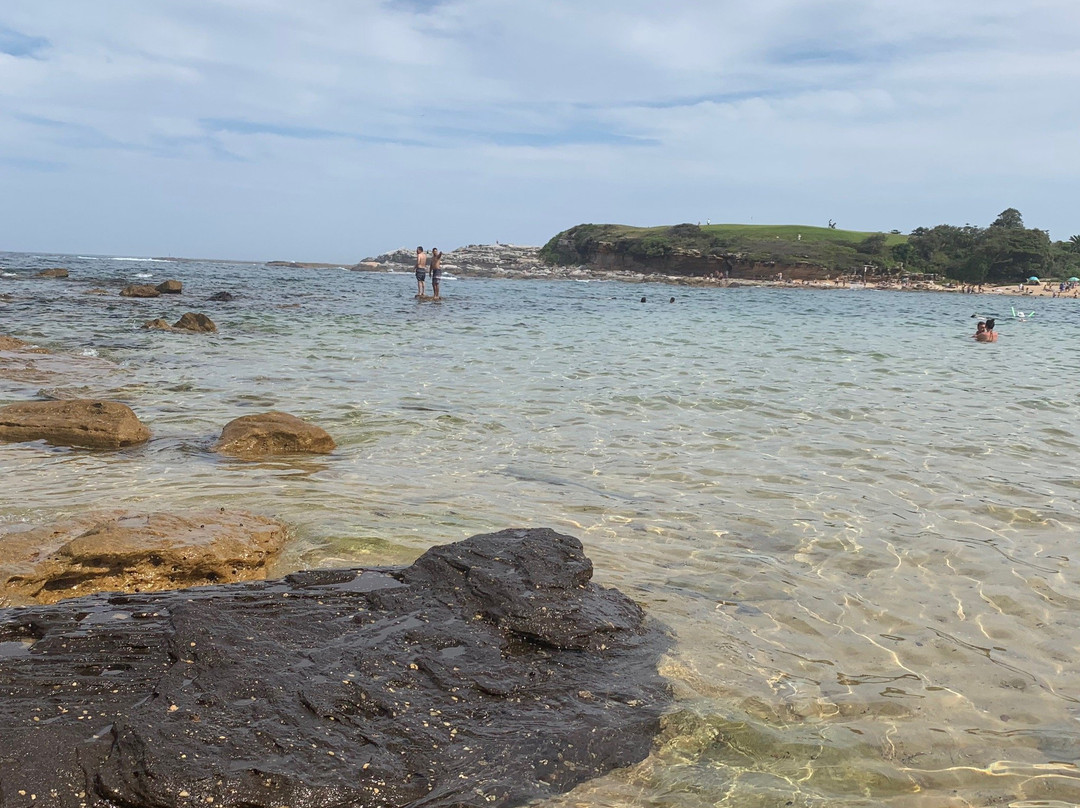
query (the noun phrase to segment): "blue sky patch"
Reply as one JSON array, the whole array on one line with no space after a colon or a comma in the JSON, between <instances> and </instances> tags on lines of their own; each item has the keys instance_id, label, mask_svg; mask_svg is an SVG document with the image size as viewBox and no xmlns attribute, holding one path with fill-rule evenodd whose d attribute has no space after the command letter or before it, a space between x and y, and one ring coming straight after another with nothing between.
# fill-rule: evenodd
<instances>
[{"instance_id":1,"label":"blue sky patch","mask_svg":"<svg viewBox=\"0 0 1080 808\"><path fill-rule=\"evenodd\" d=\"M6 27L0 26L0 52L17 57L37 57L41 51L47 48L51 45L50 41L43 37L30 36Z\"/></svg>"}]
</instances>

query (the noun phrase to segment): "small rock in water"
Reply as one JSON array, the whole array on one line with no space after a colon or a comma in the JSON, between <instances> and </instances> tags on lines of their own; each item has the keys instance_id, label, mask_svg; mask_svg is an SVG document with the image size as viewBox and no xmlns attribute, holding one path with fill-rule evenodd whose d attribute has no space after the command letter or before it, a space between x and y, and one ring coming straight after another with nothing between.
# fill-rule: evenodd
<instances>
[{"instance_id":1,"label":"small rock in water","mask_svg":"<svg viewBox=\"0 0 1080 808\"><path fill-rule=\"evenodd\" d=\"M121 290L120 295L125 297L148 298L158 297L162 294L156 287L151 285L130 284Z\"/></svg>"},{"instance_id":2,"label":"small rock in water","mask_svg":"<svg viewBox=\"0 0 1080 808\"><path fill-rule=\"evenodd\" d=\"M172 326L176 329L205 333L217 332L216 326L210 318L203 313L187 312Z\"/></svg>"},{"instance_id":3,"label":"small rock in water","mask_svg":"<svg viewBox=\"0 0 1080 808\"><path fill-rule=\"evenodd\" d=\"M333 438L322 428L287 413L272 411L237 418L227 424L213 450L219 453L246 458L303 453L330 453L337 447Z\"/></svg>"}]
</instances>

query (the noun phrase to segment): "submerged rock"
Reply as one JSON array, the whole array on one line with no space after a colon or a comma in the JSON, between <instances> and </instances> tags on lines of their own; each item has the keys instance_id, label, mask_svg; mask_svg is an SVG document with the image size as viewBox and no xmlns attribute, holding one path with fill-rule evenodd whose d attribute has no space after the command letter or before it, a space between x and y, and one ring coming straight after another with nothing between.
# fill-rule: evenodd
<instances>
[{"instance_id":1,"label":"submerged rock","mask_svg":"<svg viewBox=\"0 0 1080 808\"><path fill-rule=\"evenodd\" d=\"M161 293L155 286L151 285L129 284L123 288L119 294L126 297L147 298L159 297Z\"/></svg>"},{"instance_id":2,"label":"submerged rock","mask_svg":"<svg viewBox=\"0 0 1080 808\"><path fill-rule=\"evenodd\" d=\"M15 403L0 408L0 441L17 442L43 440L50 444L97 449L116 449L145 442L151 433L130 408L120 402L86 399L74 399L59 401L32 401Z\"/></svg>"},{"instance_id":3,"label":"submerged rock","mask_svg":"<svg viewBox=\"0 0 1080 808\"><path fill-rule=\"evenodd\" d=\"M146 514L104 513L86 515L50 526L21 530L10 527L0 533L0 545L4 550L0 563L0 605L47 603L102 591L150 591L265 578L267 565L281 550L288 534L284 524L246 512L215 509L187 514L154 513Z\"/></svg>"},{"instance_id":4,"label":"submerged rock","mask_svg":"<svg viewBox=\"0 0 1080 808\"><path fill-rule=\"evenodd\" d=\"M208 301L213 301L228 302L236 299L237 295L227 291L221 291L212 295L207 298Z\"/></svg>"},{"instance_id":5,"label":"submerged rock","mask_svg":"<svg viewBox=\"0 0 1080 808\"><path fill-rule=\"evenodd\" d=\"M20 352L44 354L49 352L46 349L34 346L20 339L4 335L0 335L0 351L11 352Z\"/></svg>"},{"instance_id":6,"label":"submerged rock","mask_svg":"<svg viewBox=\"0 0 1080 808\"><path fill-rule=\"evenodd\" d=\"M241 457L259 457L270 455L305 453L325 454L333 451L336 447L334 440L325 430L290 414L275 411L239 417L227 424L214 448L215 452Z\"/></svg>"},{"instance_id":7,"label":"submerged rock","mask_svg":"<svg viewBox=\"0 0 1080 808\"><path fill-rule=\"evenodd\" d=\"M49 806L99 808L209 804L252 808L509 806L564 791L598 774L643 760L671 695L656 666L670 639L624 595L589 582L593 567L575 538L540 529L502 531L431 549L409 568L307 572L276 581L140 595L92 596L53 605L0 612L0 805L30 804L21 795L50 795Z\"/></svg>"},{"instance_id":8,"label":"submerged rock","mask_svg":"<svg viewBox=\"0 0 1080 808\"><path fill-rule=\"evenodd\" d=\"M65 268L50 268L39 271L35 277L44 278L69 278L69 271Z\"/></svg>"}]
</instances>

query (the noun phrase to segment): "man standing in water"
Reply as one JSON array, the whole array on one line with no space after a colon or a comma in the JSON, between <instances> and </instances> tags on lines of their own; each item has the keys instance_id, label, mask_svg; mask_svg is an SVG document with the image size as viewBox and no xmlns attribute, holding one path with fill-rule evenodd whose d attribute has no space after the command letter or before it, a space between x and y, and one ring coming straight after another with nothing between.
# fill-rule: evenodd
<instances>
[{"instance_id":1,"label":"man standing in water","mask_svg":"<svg viewBox=\"0 0 1080 808\"><path fill-rule=\"evenodd\" d=\"M422 246L418 246L416 253L415 275L418 286L418 292L417 297L422 299L425 295L425 283L427 263L427 257Z\"/></svg>"},{"instance_id":2,"label":"man standing in water","mask_svg":"<svg viewBox=\"0 0 1080 808\"><path fill-rule=\"evenodd\" d=\"M433 291L433 300L440 300L440 285L442 269L441 264L442 252L437 248L433 248L431 252L431 280Z\"/></svg>"}]
</instances>

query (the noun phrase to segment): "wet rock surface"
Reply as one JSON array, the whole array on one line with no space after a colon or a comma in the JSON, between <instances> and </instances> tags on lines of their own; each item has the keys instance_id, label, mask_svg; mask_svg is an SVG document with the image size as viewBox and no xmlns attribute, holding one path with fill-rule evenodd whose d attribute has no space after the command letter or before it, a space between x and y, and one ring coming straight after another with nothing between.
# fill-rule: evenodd
<instances>
[{"instance_id":1,"label":"wet rock surface","mask_svg":"<svg viewBox=\"0 0 1080 808\"><path fill-rule=\"evenodd\" d=\"M169 279L155 286L158 291L164 294L178 294L182 293L182 284L179 280Z\"/></svg>"},{"instance_id":2,"label":"wet rock surface","mask_svg":"<svg viewBox=\"0 0 1080 808\"><path fill-rule=\"evenodd\" d=\"M0 530L0 606L49 603L102 591L141 592L266 578L267 565L279 554L288 536L285 524L247 512L213 509L181 514L104 512L82 516L45 527L6 526Z\"/></svg>"},{"instance_id":3,"label":"wet rock surface","mask_svg":"<svg viewBox=\"0 0 1080 808\"><path fill-rule=\"evenodd\" d=\"M69 278L69 271L65 268L48 268L40 271L36 273L36 277L43 278Z\"/></svg>"},{"instance_id":4,"label":"wet rock surface","mask_svg":"<svg viewBox=\"0 0 1080 808\"><path fill-rule=\"evenodd\" d=\"M502 531L431 549L409 568L305 572L275 581L142 595L94 596L0 613L0 805L102 808L207 804L257 808L345 806L508 806L562 791L601 773L640 761L647 755L670 694L656 667L670 640L625 595L590 583L592 568L576 538L537 529Z\"/></svg>"},{"instance_id":5,"label":"wet rock surface","mask_svg":"<svg viewBox=\"0 0 1080 808\"><path fill-rule=\"evenodd\" d=\"M18 402L0 408L0 441L17 442L43 440L49 444L94 449L117 449L142 443L149 439L150 431L127 405L113 401L85 399Z\"/></svg>"},{"instance_id":6,"label":"wet rock surface","mask_svg":"<svg viewBox=\"0 0 1080 808\"><path fill-rule=\"evenodd\" d=\"M219 453L244 458L260 457L274 455L315 453L322 454L332 452L336 447L333 438L322 428L290 414L276 411L239 417L226 424L213 450Z\"/></svg>"}]
</instances>

